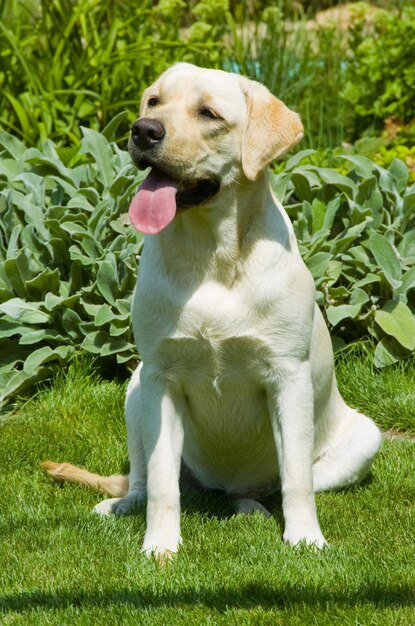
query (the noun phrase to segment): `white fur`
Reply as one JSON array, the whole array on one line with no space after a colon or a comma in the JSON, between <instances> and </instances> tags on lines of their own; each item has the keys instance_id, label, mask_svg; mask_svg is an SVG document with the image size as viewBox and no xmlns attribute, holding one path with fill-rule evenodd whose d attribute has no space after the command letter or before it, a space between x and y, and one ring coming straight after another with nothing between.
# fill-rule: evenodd
<instances>
[{"instance_id":1,"label":"white fur","mask_svg":"<svg viewBox=\"0 0 415 626\"><path fill-rule=\"evenodd\" d=\"M162 556L176 552L181 542L179 476L181 458L205 487L218 488L239 498L238 508L250 512L262 507L248 498L265 495L281 486L285 524L284 540L294 545L302 541L322 547L325 543L317 518L314 491L338 488L362 479L380 446L381 435L371 420L348 407L339 394L334 374L331 340L316 302L312 277L301 259L289 219L272 192L251 135L249 158L243 143L252 124L267 124L267 103L280 104L263 87L235 75L180 64L167 71L143 96L142 115L160 120L167 130L160 153L160 163L187 180L219 175L222 182L220 193L204 205L183 211L159 234L146 237L132 313L134 331L142 360L129 385L126 404L128 442L131 465L129 496L97 506L99 512L126 512L143 499L147 487L147 529L142 550ZM272 122L284 127L294 143L300 135L298 118L285 108ZM196 108L203 99L225 119L226 125L198 118ZM279 138L266 151L278 154L289 147ZM261 120L250 118L260 98L265 102ZM148 109L145 98L155 94L160 96L160 106Z\"/></svg>"}]
</instances>

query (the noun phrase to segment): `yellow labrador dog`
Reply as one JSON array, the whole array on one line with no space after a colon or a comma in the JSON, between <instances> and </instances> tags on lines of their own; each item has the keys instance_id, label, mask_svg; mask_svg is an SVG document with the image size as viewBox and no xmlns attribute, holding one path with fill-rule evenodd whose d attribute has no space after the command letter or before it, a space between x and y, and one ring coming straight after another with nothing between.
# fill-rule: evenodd
<instances>
[{"instance_id":1,"label":"yellow labrador dog","mask_svg":"<svg viewBox=\"0 0 415 626\"><path fill-rule=\"evenodd\" d=\"M133 375L127 391L126 414L130 467L129 477L101 477L67 464L45 463L49 472L59 479L84 482L117 497L104 500L94 509L101 514L125 514L147 498L147 527L142 550L160 557L176 552L181 542L179 478L181 459L203 486L222 490L233 495L240 511L265 510L255 499L281 488L285 525L284 540L293 545L303 542L321 547L326 544L317 519L314 492L339 488L362 480L380 447L381 435L373 421L345 405L336 385L330 336L315 300L314 282L300 256L291 223L268 183L267 164L297 143L304 133L299 117L261 85L241 76L180 63L167 70L143 95L140 118L133 124L129 145L132 158L139 168L152 168L132 202L129 213L134 226L146 235L131 318L142 362Z\"/></svg>"}]
</instances>

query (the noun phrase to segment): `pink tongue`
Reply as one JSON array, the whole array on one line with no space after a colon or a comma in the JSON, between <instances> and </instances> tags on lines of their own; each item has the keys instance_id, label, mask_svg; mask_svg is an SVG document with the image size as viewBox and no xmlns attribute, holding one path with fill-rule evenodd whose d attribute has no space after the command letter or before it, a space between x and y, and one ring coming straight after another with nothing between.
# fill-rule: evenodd
<instances>
[{"instance_id":1,"label":"pink tongue","mask_svg":"<svg viewBox=\"0 0 415 626\"><path fill-rule=\"evenodd\" d=\"M176 213L176 194L178 189L179 181L176 180L158 170L154 167L141 185L137 193L130 204L129 211L130 220L136 229L146 234L154 234L158 233L172 221Z\"/></svg>"}]
</instances>

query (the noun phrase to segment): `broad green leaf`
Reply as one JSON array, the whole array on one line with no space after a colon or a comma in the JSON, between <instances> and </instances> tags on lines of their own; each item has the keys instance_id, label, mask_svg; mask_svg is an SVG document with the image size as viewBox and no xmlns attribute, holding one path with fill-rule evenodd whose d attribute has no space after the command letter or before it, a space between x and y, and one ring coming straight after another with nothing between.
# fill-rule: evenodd
<instances>
[{"instance_id":1,"label":"broad green leaf","mask_svg":"<svg viewBox=\"0 0 415 626\"><path fill-rule=\"evenodd\" d=\"M111 337L108 342L103 343L100 353L102 357L120 353L128 350L132 350L134 347L131 343L117 339Z\"/></svg>"},{"instance_id":2,"label":"broad green leaf","mask_svg":"<svg viewBox=\"0 0 415 626\"><path fill-rule=\"evenodd\" d=\"M409 176L409 171L406 165L398 158L394 158L389 167L389 172L394 178L396 182L396 187L398 192L400 193L405 190L408 182Z\"/></svg>"},{"instance_id":3,"label":"broad green leaf","mask_svg":"<svg viewBox=\"0 0 415 626\"><path fill-rule=\"evenodd\" d=\"M392 337L384 337L379 342L376 347L374 354L374 363L376 367L381 368L386 367L398 362L401 359L407 356L408 354Z\"/></svg>"},{"instance_id":4,"label":"broad green leaf","mask_svg":"<svg viewBox=\"0 0 415 626\"><path fill-rule=\"evenodd\" d=\"M110 304L115 305L116 300L119 295L119 286L117 269L114 258L108 255L106 259L99 264L99 268L97 274L97 286L99 291Z\"/></svg>"},{"instance_id":5,"label":"broad green leaf","mask_svg":"<svg viewBox=\"0 0 415 626\"><path fill-rule=\"evenodd\" d=\"M81 128L83 134L82 147L83 151L92 155L96 164L97 170L97 177L103 182L104 186L107 190L111 184L113 177L112 152L109 144L105 137L96 131L85 127Z\"/></svg>"},{"instance_id":6,"label":"broad green leaf","mask_svg":"<svg viewBox=\"0 0 415 626\"><path fill-rule=\"evenodd\" d=\"M25 333L26 330L31 328L29 326L23 325L18 321L13 321L9 320L1 319L0 326L0 350L2 349L1 340L5 338L11 338L14 336L20 336ZM4 345L3 348L4 351Z\"/></svg>"},{"instance_id":7,"label":"broad green leaf","mask_svg":"<svg viewBox=\"0 0 415 626\"><path fill-rule=\"evenodd\" d=\"M44 178L32 172L25 172L18 175L14 180L14 182L22 182L24 186L26 194L31 194L31 199L35 205L39 207L43 207L45 203L45 197Z\"/></svg>"},{"instance_id":8,"label":"broad green leaf","mask_svg":"<svg viewBox=\"0 0 415 626\"><path fill-rule=\"evenodd\" d=\"M327 317L331 325L334 327L338 324L343 320L348 318L355 319L360 312L362 304L342 304L344 305L334 306L330 305L326 310Z\"/></svg>"},{"instance_id":9,"label":"broad green leaf","mask_svg":"<svg viewBox=\"0 0 415 626\"><path fill-rule=\"evenodd\" d=\"M311 205L312 215L312 232L315 233L322 229L323 229L326 215L327 208L325 203L315 197Z\"/></svg>"},{"instance_id":10,"label":"broad green leaf","mask_svg":"<svg viewBox=\"0 0 415 626\"><path fill-rule=\"evenodd\" d=\"M114 318L114 314L111 308L108 304L104 303L100 308L97 313L95 317L94 322L97 326L101 326L110 323Z\"/></svg>"},{"instance_id":11,"label":"broad green leaf","mask_svg":"<svg viewBox=\"0 0 415 626\"><path fill-rule=\"evenodd\" d=\"M415 266L403 274L402 279L402 283L398 290L398 293L406 295L410 289L415 289Z\"/></svg>"},{"instance_id":12,"label":"broad green leaf","mask_svg":"<svg viewBox=\"0 0 415 626\"><path fill-rule=\"evenodd\" d=\"M403 347L409 350L415 350L415 318L408 306L399 301L388 301L381 310L377 310L375 314L375 321L387 335L394 337Z\"/></svg>"},{"instance_id":13,"label":"broad green leaf","mask_svg":"<svg viewBox=\"0 0 415 626\"><path fill-rule=\"evenodd\" d=\"M0 378L1 389L0 398L0 404L2 404L5 400L23 390L25 387L30 386L37 380L40 378L36 378L23 371L15 371L8 374L9 375ZM39 376L41 375L39 372Z\"/></svg>"},{"instance_id":14,"label":"broad green leaf","mask_svg":"<svg viewBox=\"0 0 415 626\"><path fill-rule=\"evenodd\" d=\"M110 338L107 332L103 331L96 331L88 334L84 339L81 346L84 350L93 354L100 354L103 346L108 343Z\"/></svg>"},{"instance_id":15,"label":"broad green leaf","mask_svg":"<svg viewBox=\"0 0 415 626\"><path fill-rule=\"evenodd\" d=\"M63 343L68 340L60 334L56 329L47 329L49 328L35 330L29 326L27 326L22 329L21 336L19 341L20 345L31 345L46 341L49 342L58 343L62 342Z\"/></svg>"},{"instance_id":16,"label":"broad green leaf","mask_svg":"<svg viewBox=\"0 0 415 626\"><path fill-rule=\"evenodd\" d=\"M26 289L31 298L36 299L41 299L49 292L55 293L59 291L60 277L59 269L57 267L53 270L47 268L30 280L26 281Z\"/></svg>"},{"instance_id":17,"label":"broad green leaf","mask_svg":"<svg viewBox=\"0 0 415 626\"><path fill-rule=\"evenodd\" d=\"M34 303L26 302L20 298L13 298L1 304L0 305L0 311L9 316L12 320L16 320L30 324L50 324L50 316L40 309L41 303Z\"/></svg>"},{"instance_id":18,"label":"broad green leaf","mask_svg":"<svg viewBox=\"0 0 415 626\"><path fill-rule=\"evenodd\" d=\"M79 294L75 294L71 296L67 296L66 294L59 295L49 292L45 296L44 302L45 306L48 311L53 311L61 307L70 308L76 305L80 298ZM64 283L60 282L61 291L62 293L63 289Z\"/></svg>"},{"instance_id":19,"label":"broad green leaf","mask_svg":"<svg viewBox=\"0 0 415 626\"><path fill-rule=\"evenodd\" d=\"M368 273L364 278L356 282L354 286L357 287L363 287L367 285L380 282L380 277L377 275L370 273Z\"/></svg>"},{"instance_id":20,"label":"broad green leaf","mask_svg":"<svg viewBox=\"0 0 415 626\"><path fill-rule=\"evenodd\" d=\"M298 168L292 175L292 182L293 182L297 192L302 200L306 200L310 201L313 199L313 195L312 188L319 188L321 184L318 177L312 172L300 170L299 172Z\"/></svg>"},{"instance_id":21,"label":"broad green leaf","mask_svg":"<svg viewBox=\"0 0 415 626\"><path fill-rule=\"evenodd\" d=\"M307 260L307 265L309 270L315 279L319 278L324 276L328 265L332 257L331 253L319 252Z\"/></svg>"},{"instance_id":22,"label":"broad green leaf","mask_svg":"<svg viewBox=\"0 0 415 626\"><path fill-rule=\"evenodd\" d=\"M23 369L27 374L32 374L39 366L48 361L55 356L53 350L48 346L40 348L31 353L25 361Z\"/></svg>"},{"instance_id":23,"label":"broad green leaf","mask_svg":"<svg viewBox=\"0 0 415 626\"><path fill-rule=\"evenodd\" d=\"M290 171L292 170L306 157L316 153L316 151L312 149L307 149L300 151L288 159L285 164L285 171L289 172Z\"/></svg>"},{"instance_id":24,"label":"broad green leaf","mask_svg":"<svg viewBox=\"0 0 415 626\"><path fill-rule=\"evenodd\" d=\"M3 266L4 275L16 294L21 298L25 299L27 295L26 282L35 274L31 270L30 263L25 250L20 250L19 254L14 258L9 258L4 261Z\"/></svg>"},{"instance_id":25,"label":"broad green leaf","mask_svg":"<svg viewBox=\"0 0 415 626\"><path fill-rule=\"evenodd\" d=\"M0 145L4 147L11 157L13 157L17 161L22 157L27 147L15 136L10 134L5 131L0 129Z\"/></svg>"},{"instance_id":26,"label":"broad green leaf","mask_svg":"<svg viewBox=\"0 0 415 626\"><path fill-rule=\"evenodd\" d=\"M365 179L371 177L374 167L374 163L369 158L359 155L340 155L339 158L347 160L353 163L356 173L360 176Z\"/></svg>"},{"instance_id":27,"label":"broad green leaf","mask_svg":"<svg viewBox=\"0 0 415 626\"><path fill-rule=\"evenodd\" d=\"M18 161L11 159L0 159L0 177L3 176L10 181L14 180L21 170L21 167Z\"/></svg>"},{"instance_id":28,"label":"broad green leaf","mask_svg":"<svg viewBox=\"0 0 415 626\"><path fill-rule=\"evenodd\" d=\"M124 335L128 332L131 327L129 314L125 319L117 318L119 319L114 319L110 326L109 332L111 337L118 337Z\"/></svg>"},{"instance_id":29,"label":"broad green leaf","mask_svg":"<svg viewBox=\"0 0 415 626\"><path fill-rule=\"evenodd\" d=\"M355 286L352 290L350 299L350 303L351 305L360 304L360 305L366 303L369 299L369 295L361 288Z\"/></svg>"},{"instance_id":30,"label":"broad green leaf","mask_svg":"<svg viewBox=\"0 0 415 626\"><path fill-rule=\"evenodd\" d=\"M332 169L319 167L321 168L315 168L319 175L325 183L333 185L337 188L345 192L348 196L353 197L356 190L356 186L354 182L349 178Z\"/></svg>"},{"instance_id":31,"label":"broad green leaf","mask_svg":"<svg viewBox=\"0 0 415 626\"><path fill-rule=\"evenodd\" d=\"M368 246L374 257L390 283L395 289L401 285L402 271L399 259L392 245L387 238L379 233L373 232L368 239Z\"/></svg>"},{"instance_id":32,"label":"broad green leaf","mask_svg":"<svg viewBox=\"0 0 415 626\"><path fill-rule=\"evenodd\" d=\"M346 344L344 340L340 337L332 336L331 338L333 351L335 355L336 354L340 353L346 346Z\"/></svg>"},{"instance_id":33,"label":"broad green leaf","mask_svg":"<svg viewBox=\"0 0 415 626\"><path fill-rule=\"evenodd\" d=\"M131 298L127 299L126 298L124 299L117 299L116 304L117 308L120 313L124 315L125 314L130 315L131 311Z\"/></svg>"},{"instance_id":34,"label":"broad green leaf","mask_svg":"<svg viewBox=\"0 0 415 626\"><path fill-rule=\"evenodd\" d=\"M65 331L69 336L73 342L77 343L81 340L82 336L80 329L81 319L77 312L70 308L64 310L62 317L62 325Z\"/></svg>"}]
</instances>

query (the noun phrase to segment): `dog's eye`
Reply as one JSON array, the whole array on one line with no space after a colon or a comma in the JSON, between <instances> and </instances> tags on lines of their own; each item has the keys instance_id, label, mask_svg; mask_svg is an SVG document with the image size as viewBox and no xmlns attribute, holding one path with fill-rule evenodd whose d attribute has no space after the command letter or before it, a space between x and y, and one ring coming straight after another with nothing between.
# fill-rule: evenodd
<instances>
[{"instance_id":1,"label":"dog's eye","mask_svg":"<svg viewBox=\"0 0 415 626\"><path fill-rule=\"evenodd\" d=\"M198 112L200 116L209 119L216 120L221 119L216 113L207 107L201 107Z\"/></svg>"},{"instance_id":2,"label":"dog's eye","mask_svg":"<svg viewBox=\"0 0 415 626\"><path fill-rule=\"evenodd\" d=\"M149 107L153 107L158 105L160 101L158 97L157 96L153 96L151 97L150 97L147 103Z\"/></svg>"}]
</instances>

